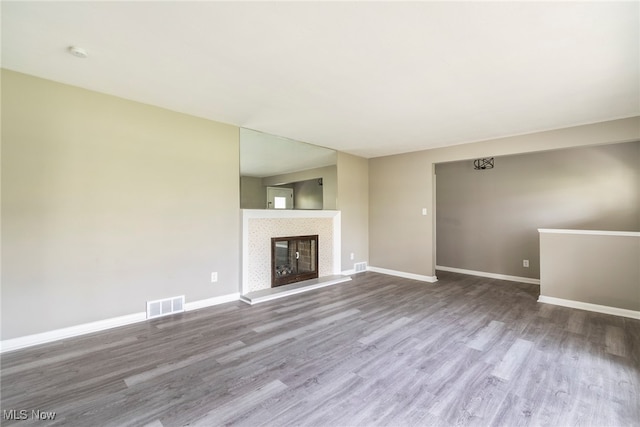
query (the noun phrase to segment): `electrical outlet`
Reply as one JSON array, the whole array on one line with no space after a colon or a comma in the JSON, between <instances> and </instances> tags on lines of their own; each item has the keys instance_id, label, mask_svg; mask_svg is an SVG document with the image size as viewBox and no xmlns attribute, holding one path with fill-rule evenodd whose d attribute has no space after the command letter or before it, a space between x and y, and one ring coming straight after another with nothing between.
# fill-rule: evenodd
<instances>
[{"instance_id":1,"label":"electrical outlet","mask_svg":"<svg viewBox=\"0 0 640 427\"><path fill-rule=\"evenodd\" d=\"M523 267L524 267L528 268L529 266L529 260L525 260L527 259L523 260Z\"/></svg>"},{"instance_id":2,"label":"electrical outlet","mask_svg":"<svg viewBox=\"0 0 640 427\"><path fill-rule=\"evenodd\" d=\"M350 260L354 260L355 255L354 255L353 251L351 254L350 252Z\"/></svg>"},{"instance_id":3,"label":"electrical outlet","mask_svg":"<svg viewBox=\"0 0 640 427\"><path fill-rule=\"evenodd\" d=\"M218 273L216 272L212 272L211 275L211 282L214 283L218 281Z\"/></svg>"}]
</instances>

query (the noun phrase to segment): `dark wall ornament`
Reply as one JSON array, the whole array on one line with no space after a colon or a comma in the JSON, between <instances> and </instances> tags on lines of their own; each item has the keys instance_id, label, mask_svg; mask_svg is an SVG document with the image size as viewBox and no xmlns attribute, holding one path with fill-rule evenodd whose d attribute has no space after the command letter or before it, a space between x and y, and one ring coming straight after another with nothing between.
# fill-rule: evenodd
<instances>
[{"instance_id":1,"label":"dark wall ornament","mask_svg":"<svg viewBox=\"0 0 640 427\"><path fill-rule=\"evenodd\" d=\"M479 159L474 160L474 169L477 170L483 170L490 169L494 168L494 159L492 156L491 158L487 158Z\"/></svg>"}]
</instances>

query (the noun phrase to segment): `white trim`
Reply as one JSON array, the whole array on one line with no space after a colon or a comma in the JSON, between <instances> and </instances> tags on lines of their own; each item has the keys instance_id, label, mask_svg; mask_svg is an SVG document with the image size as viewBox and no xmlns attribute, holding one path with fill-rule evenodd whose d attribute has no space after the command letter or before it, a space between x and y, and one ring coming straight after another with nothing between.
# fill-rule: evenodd
<instances>
[{"instance_id":1,"label":"white trim","mask_svg":"<svg viewBox=\"0 0 640 427\"><path fill-rule=\"evenodd\" d=\"M323 278L313 279L280 287L261 290L240 296L240 300L250 305L254 305L260 303L270 301L276 299L317 289L333 285L344 283L353 280L348 276L331 276Z\"/></svg>"},{"instance_id":2,"label":"white trim","mask_svg":"<svg viewBox=\"0 0 640 427\"><path fill-rule=\"evenodd\" d=\"M239 292L216 297L185 303L185 311L190 311L208 307L226 303L240 300L240 293Z\"/></svg>"},{"instance_id":3,"label":"white trim","mask_svg":"<svg viewBox=\"0 0 640 427\"><path fill-rule=\"evenodd\" d=\"M140 322L147 321L147 313L145 312L131 314L87 323L26 336L0 341L0 353L8 352L63 339L75 337ZM240 300L240 293L234 293L217 297L192 302L183 304L185 311L189 311L220 304Z\"/></svg>"},{"instance_id":4,"label":"white trim","mask_svg":"<svg viewBox=\"0 0 640 427\"><path fill-rule=\"evenodd\" d=\"M436 265L436 270L438 270L456 273L464 274L483 277L495 279L511 281L531 284L540 285L540 279L524 277L508 275L493 273L470 270L463 269Z\"/></svg>"},{"instance_id":5,"label":"white trim","mask_svg":"<svg viewBox=\"0 0 640 427\"><path fill-rule=\"evenodd\" d=\"M0 353L16 350L32 346L100 331L144 321L147 320L146 316L146 312L140 312L138 313L87 323L40 333L1 341L0 344Z\"/></svg>"},{"instance_id":6,"label":"white trim","mask_svg":"<svg viewBox=\"0 0 640 427\"><path fill-rule=\"evenodd\" d=\"M334 213L333 217L333 269L332 271L333 275L339 275L341 271L341 250L342 246L341 239L342 234L341 233L342 230L341 225L341 211L328 211Z\"/></svg>"},{"instance_id":7,"label":"white trim","mask_svg":"<svg viewBox=\"0 0 640 427\"><path fill-rule=\"evenodd\" d=\"M606 306L595 304L572 300L568 300L564 299L539 295L538 302L584 310L606 314L631 318L636 319L640 319L640 311L630 310L616 307Z\"/></svg>"},{"instance_id":8,"label":"white trim","mask_svg":"<svg viewBox=\"0 0 640 427\"><path fill-rule=\"evenodd\" d=\"M538 229L538 233L563 234L568 234L591 235L620 236L635 237L640 237L640 232L618 231L587 230L560 229L542 229Z\"/></svg>"},{"instance_id":9,"label":"white trim","mask_svg":"<svg viewBox=\"0 0 640 427\"><path fill-rule=\"evenodd\" d=\"M354 275L356 274L355 269L351 269L349 270L345 270L340 273L342 275L347 276Z\"/></svg>"},{"instance_id":10,"label":"white trim","mask_svg":"<svg viewBox=\"0 0 640 427\"><path fill-rule=\"evenodd\" d=\"M334 210L298 210L288 209L284 210L268 209L242 209L243 216L245 219L254 218L263 218L267 219L280 218L333 218L340 213L340 211Z\"/></svg>"},{"instance_id":11,"label":"white trim","mask_svg":"<svg viewBox=\"0 0 640 427\"><path fill-rule=\"evenodd\" d=\"M410 279L426 282L433 283L437 282L437 276L428 276L411 273L382 268L372 266L368 266L366 271L371 271L373 272L395 276Z\"/></svg>"}]
</instances>

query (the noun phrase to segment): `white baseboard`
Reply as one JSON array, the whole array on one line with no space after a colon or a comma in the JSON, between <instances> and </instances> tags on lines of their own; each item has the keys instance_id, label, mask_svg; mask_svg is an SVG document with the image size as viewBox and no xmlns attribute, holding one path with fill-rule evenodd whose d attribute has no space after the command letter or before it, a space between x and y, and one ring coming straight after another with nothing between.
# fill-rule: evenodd
<instances>
[{"instance_id":1,"label":"white baseboard","mask_svg":"<svg viewBox=\"0 0 640 427\"><path fill-rule=\"evenodd\" d=\"M91 333L139 322L146 320L146 312L140 312L138 313L107 319L49 331L6 340L0 341L0 353L16 350L36 345Z\"/></svg>"},{"instance_id":2,"label":"white baseboard","mask_svg":"<svg viewBox=\"0 0 640 427\"><path fill-rule=\"evenodd\" d=\"M636 319L640 319L640 311L637 311L620 308L589 303L546 296L540 295L538 299L538 302L561 306L606 314Z\"/></svg>"},{"instance_id":3,"label":"white baseboard","mask_svg":"<svg viewBox=\"0 0 640 427\"><path fill-rule=\"evenodd\" d=\"M0 341L0 354L7 352L64 339L101 331L148 320L145 312L131 314L92 322L35 334ZM239 300L240 294L235 293L227 295L191 302L185 304L185 311L188 311L211 306L233 301Z\"/></svg>"},{"instance_id":4,"label":"white baseboard","mask_svg":"<svg viewBox=\"0 0 640 427\"><path fill-rule=\"evenodd\" d=\"M185 311L190 311L217 305L240 300L240 292L216 297L185 303Z\"/></svg>"},{"instance_id":5,"label":"white baseboard","mask_svg":"<svg viewBox=\"0 0 640 427\"><path fill-rule=\"evenodd\" d=\"M540 285L540 279L516 276L485 272L442 266L437 265L436 270L458 273L489 278L532 284Z\"/></svg>"},{"instance_id":6,"label":"white baseboard","mask_svg":"<svg viewBox=\"0 0 640 427\"><path fill-rule=\"evenodd\" d=\"M341 275L346 276L354 275L356 274L355 269L351 269L349 270L345 270L340 273Z\"/></svg>"},{"instance_id":7,"label":"white baseboard","mask_svg":"<svg viewBox=\"0 0 640 427\"><path fill-rule=\"evenodd\" d=\"M395 276L405 278L421 281L432 283L437 282L437 276L428 276L405 272L371 266L367 266L367 271L371 271L373 272Z\"/></svg>"}]
</instances>

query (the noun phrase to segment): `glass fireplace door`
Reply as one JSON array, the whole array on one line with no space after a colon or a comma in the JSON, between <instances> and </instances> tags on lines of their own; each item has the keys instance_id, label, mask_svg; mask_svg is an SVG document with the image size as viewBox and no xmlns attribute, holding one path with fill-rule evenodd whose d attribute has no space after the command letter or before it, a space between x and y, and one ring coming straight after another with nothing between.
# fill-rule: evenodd
<instances>
[{"instance_id":1,"label":"glass fireplace door","mask_svg":"<svg viewBox=\"0 0 640 427\"><path fill-rule=\"evenodd\" d=\"M272 238L272 287L279 286L318 277L318 235L311 236L298 236L290 237Z\"/></svg>"}]
</instances>

